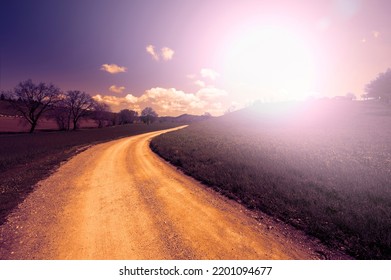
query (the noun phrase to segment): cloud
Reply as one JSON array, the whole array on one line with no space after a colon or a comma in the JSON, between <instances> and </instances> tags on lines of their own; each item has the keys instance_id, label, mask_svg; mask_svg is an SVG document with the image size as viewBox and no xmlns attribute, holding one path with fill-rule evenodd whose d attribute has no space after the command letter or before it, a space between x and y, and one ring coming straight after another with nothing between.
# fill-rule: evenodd
<instances>
[{"instance_id":1,"label":"cloud","mask_svg":"<svg viewBox=\"0 0 391 280\"><path fill-rule=\"evenodd\" d=\"M106 103L114 111L119 111L123 109L130 109L138 111L140 111L140 108L138 104L136 104L137 102L137 98L130 94L126 95L125 97L121 97L106 95L96 94L98 95L93 96L92 98L97 101Z\"/></svg>"},{"instance_id":2,"label":"cloud","mask_svg":"<svg viewBox=\"0 0 391 280\"><path fill-rule=\"evenodd\" d=\"M172 60L173 56L175 52L171 49L167 47L163 47L160 54L155 50L155 46L151 45L146 46L146 52L150 54L152 58L156 61L159 61L161 57L164 61L167 61Z\"/></svg>"},{"instance_id":3,"label":"cloud","mask_svg":"<svg viewBox=\"0 0 391 280\"><path fill-rule=\"evenodd\" d=\"M121 105L127 105L128 103L128 102L125 98L121 98L119 97L107 95L103 96L100 94L96 94L98 95L93 96L93 99L97 101L107 103L108 105L117 107Z\"/></svg>"},{"instance_id":4,"label":"cloud","mask_svg":"<svg viewBox=\"0 0 391 280\"><path fill-rule=\"evenodd\" d=\"M203 88L204 87L206 86L205 82L200 80L197 80L193 83L196 85Z\"/></svg>"},{"instance_id":5,"label":"cloud","mask_svg":"<svg viewBox=\"0 0 391 280\"><path fill-rule=\"evenodd\" d=\"M219 75L220 74L215 71L211 69L206 68L202 68L200 72L201 76L205 78L206 77L212 80L215 80Z\"/></svg>"},{"instance_id":6,"label":"cloud","mask_svg":"<svg viewBox=\"0 0 391 280\"><path fill-rule=\"evenodd\" d=\"M127 94L125 97L125 100L130 103L134 104L137 103L138 100L139 99L131 94Z\"/></svg>"},{"instance_id":7,"label":"cloud","mask_svg":"<svg viewBox=\"0 0 391 280\"><path fill-rule=\"evenodd\" d=\"M220 74L215 71L211 69L206 68L202 68L200 71L200 76L203 78L207 78L214 81ZM185 76L189 79L194 80L193 84L194 84L202 88L208 87L207 86L207 83L206 82L198 78L198 75L194 74L189 74ZM208 86L210 88L212 87Z\"/></svg>"},{"instance_id":8,"label":"cloud","mask_svg":"<svg viewBox=\"0 0 391 280\"><path fill-rule=\"evenodd\" d=\"M111 106L113 111L118 111L125 108L140 111L140 108L144 108L148 106L152 107L160 115L169 115L173 116L186 113L193 114L202 114L207 111L216 114L222 114L224 110L220 98L228 94L223 90L212 87L203 88L194 93L189 93L173 88L166 88L156 87L145 91L139 98L131 94L128 94L124 97L95 95L93 98L98 101L104 102Z\"/></svg>"},{"instance_id":9,"label":"cloud","mask_svg":"<svg viewBox=\"0 0 391 280\"><path fill-rule=\"evenodd\" d=\"M155 47L153 45L149 45L147 46L146 47L146 52L150 54L154 60L158 61L159 60L159 56L155 51Z\"/></svg>"},{"instance_id":10,"label":"cloud","mask_svg":"<svg viewBox=\"0 0 391 280\"><path fill-rule=\"evenodd\" d=\"M122 66L119 66L115 64L103 64L100 69L101 70L105 71L111 74L121 73L122 72L126 72L127 68Z\"/></svg>"},{"instance_id":11,"label":"cloud","mask_svg":"<svg viewBox=\"0 0 391 280\"><path fill-rule=\"evenodd\" d=\"M164 88L156 87L146 91L138 100L138 104L143 107L147 105L152 107L161 115L176 115L185 113L196 114L201 114L207 111L217 114L224 112L219 98L228 94L223 90L212 87L203 88L195 93L189 93L173 88Z\"/></svg>"},{"instance_id":12,"label":"cloud","mask_svg":"<svg viewBox=\"0 0 391 280\"><path fill-rule=\"evenodd\" d=\"M183 113L196 109L202 108L205 106L204 102L195 95L191 93L186 93L180 90L173 88L165 88L155 87L157 88L152 88L146 91L139 99L140 104L146 105L149 104L154 107L156 111L167 115L171 112L179 113Z\"/></svg>"},{"instance_id":13,"label":"cloud","mask_svg":"<svg viewBox=\"0 0 391 280\"><path fill-rule=\"evenodd\" d=\"M109 87L109 89L111 92L118 93L118 94L123 92L125 89L125 87L123 86L119 86L113 85Z\"/></svg>"},{"instance_id":14,"label":"cloud","mask_svg":"<svg viewBox=\"0 0 391 280\"><path fill-rule=\"evenodd\" d=\"M167 61L172 59L174 54L174 51L171 49L167 47L163 47L161 50L162 55L163 59L163 60Z\"/></svg>"}]
</instances>

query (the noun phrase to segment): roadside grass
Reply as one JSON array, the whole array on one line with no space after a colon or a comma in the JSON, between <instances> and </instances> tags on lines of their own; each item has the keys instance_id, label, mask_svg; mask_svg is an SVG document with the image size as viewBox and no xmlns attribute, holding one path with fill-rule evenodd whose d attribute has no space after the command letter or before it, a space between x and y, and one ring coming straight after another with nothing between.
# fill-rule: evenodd
<instances>
[{"instance_id":1,"label":"roadside grass","mask_svg":"<svg viewBox=\"0 0 391 280\"><path fill-rule=\"evenodd\" d=\"M184 129L161 135L152 140L151 147L158 154L190 175L207 185L253 209L260 210L291 224L318 238L327 245L359 259L391 259L391 107L369 102L314 102L292 105L259 105L212 120L194 124Z\"/></svg>"},{"instance_id":2,"label":"roadside grass","mask_svg":"<svg viewBox=\"0 0 391 280\"><path fill-rule=\"evenodd\" d=\"M97 129L89 129L72 132L39 132L32 134L0 134L0 225L4 223L8 214L33 190L36 183L49 175L61 163L91 145L120 138L174 127L180 124L166 122L168 123L155 123L150 125L140 124L135 124Z\"/></svg>"}]
</instances>

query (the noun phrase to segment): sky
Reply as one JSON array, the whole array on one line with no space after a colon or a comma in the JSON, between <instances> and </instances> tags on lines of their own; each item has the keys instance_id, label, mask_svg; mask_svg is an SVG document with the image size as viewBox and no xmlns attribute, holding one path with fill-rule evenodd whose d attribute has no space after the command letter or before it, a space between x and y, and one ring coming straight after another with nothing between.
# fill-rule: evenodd
<instances>
[{"instance_id":1,"label":"sky","mask_svg":"<svg viewBox=\"0 0 391 280\"><path fill-rule=\"evenodd\" d=\"M31 78L35 82L53 83L65 91L75 89L85 91L99 101L106 102L113 111L128 109L139 111L150 105L160 116L208 113L219 116L230 109L239 109L255 101L270 102L307 99L311 97L329 97L353 93L358 97L364 93L365 85L391 66L391 0L325 0L281 1L243 0L239 1L221 0L131 0L76 0L57 1L45 0L0 0L0 90L12 89L20 82Z\"/></svg>"}]
</instances>

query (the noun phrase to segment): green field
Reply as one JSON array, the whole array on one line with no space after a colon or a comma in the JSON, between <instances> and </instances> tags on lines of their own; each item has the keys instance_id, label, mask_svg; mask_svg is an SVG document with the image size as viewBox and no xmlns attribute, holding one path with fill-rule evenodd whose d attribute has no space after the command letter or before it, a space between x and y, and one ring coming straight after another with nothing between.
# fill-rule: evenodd
<instances>
[{"instance_id":1,"label":"green field","mask_svg":"<svg viewBox=\"0 0 391 280\"><path fill-rule=\"evenodd\" d=\"M180 168L186 173L252 209L260 210L285 221L320 239L329 246L345 252L358 259L391 259L391 106L373 102L321 101L297 104L257 105L216 119L194 124L184 129L159 136L151 142L152 149L164 158Z\"/></svg>"},{"instance_id":2,"label":"green field","mask_svg":"<svg viewBox=\"0 0 391 280\"><path fill-rule=\"evenodd\" d=\"M135 124L97 129L90 129L71 132L42 132L31 134L6 134L0 135L0 225L4 223L9 212L13 210L34 188L35 184L47 176L62 162L91 145L106 141L139 134L174 127L180 124L167 122L149 125L141 124Z\"/></svg>"}]
</instances>

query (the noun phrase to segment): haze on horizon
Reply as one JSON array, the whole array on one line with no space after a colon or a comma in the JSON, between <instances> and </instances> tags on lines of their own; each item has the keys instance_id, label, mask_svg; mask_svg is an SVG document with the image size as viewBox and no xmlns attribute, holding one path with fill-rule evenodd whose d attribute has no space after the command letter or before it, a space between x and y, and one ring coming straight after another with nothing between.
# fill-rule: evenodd
<instances>
[{"instance_id":1,"label":"haze on horizon","mask_svg":"<svg viewBox=\"0 0 391 280\"><path fill-rule=\"evenodd\" d=\"M271 101L300 100L312 96L316 97L342 95L351 92L358 97L363 94L365 85L390 66L391 40L391 18L389 14L391 2L386 0L257 1L253 0L236 1L214 0L181 1L177 0L161 1L146 0L142 1L59 1L39 0L35 1L1 0L0 21L0 90L11 89L19 82L30 78L36 81L52 82L64 90L78 89L85 91L98 100L106 102L115 111L126 108L139 110L147 106L153 107L159 115L201 114L207 111L218 116L231 107L239 108L256 100Z\"/></svg>"}]
</instances>

